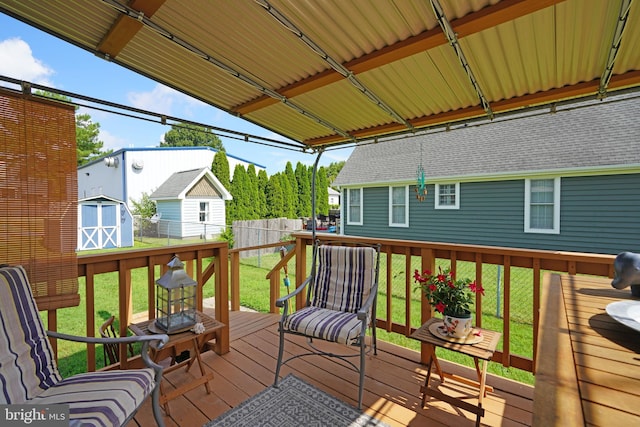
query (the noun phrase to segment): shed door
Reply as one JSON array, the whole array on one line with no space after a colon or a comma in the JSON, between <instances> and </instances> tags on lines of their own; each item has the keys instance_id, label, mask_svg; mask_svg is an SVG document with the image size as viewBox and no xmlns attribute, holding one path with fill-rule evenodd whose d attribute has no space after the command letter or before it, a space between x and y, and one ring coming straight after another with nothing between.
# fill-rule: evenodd
<instances>
[{"instance_id":1,"label":"shed door","mask_svg":"<svg viewBox=\"0 0 640 427\"><path fill-rule=\"evenodd\" d=\"M81 204L81 226L79 239L80 245L80 250L89 249L96 249L100 248L99 244L98 223L98 209L99 205Z\"/></svg>"},{"instance_id":2,"label":"shed door","mask_svg":"<svg viewBox=\"0 0 640 427\"><path fill-rule=\"evenodd\" d=\"M85 204L81 205L81 217L82 219L80 236L80 250L92 249L113 248L120 246L120 240L119 235L120 231L119 210L117 204L109 203L99 203L95 204Z\"/></svg>"},{"instance_id":3,"label":"shed door","mask_svg":"<svg viewBox=\"0 0 640 427\"><path fill-rule=\"evenodd\" d=\"M118 227L119 223L118 206L111 204L102 204L102 215L101 240L102 248L114 248L119 246L118 237Z\"/></svg>"}]
</instances>

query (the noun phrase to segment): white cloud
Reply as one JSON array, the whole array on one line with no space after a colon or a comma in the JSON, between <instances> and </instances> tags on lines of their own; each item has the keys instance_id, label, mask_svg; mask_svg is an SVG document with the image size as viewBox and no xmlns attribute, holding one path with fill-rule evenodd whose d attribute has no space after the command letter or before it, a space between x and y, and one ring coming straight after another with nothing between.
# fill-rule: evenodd
<instances>
[{"instance_id":1,"label":"white cloud","mask_svg":"<svg viewBox=\"0 0 640 427\"><path fill-rule=\"evenodd\" d=\"M55 71L41 61L34 57L30 46L26 42L19 38L11 38L0 41L0 75L3 75L47 86L53 86L49 78Z\"/></svg>"},{"instance_id":2,"label":"white cloud","mask_svg":"<svg viewBox=\"0 0 640 427\"><path fill-rule=\"evenodd\" d=\"M205 104L199 101L185 95L175 90L160 84L157 84L151 91L143 92L128 92L127 97L132 106L137 108L167 115L171 115L186 114L191 116L193 107L205 106ZM180 113L173 112L174 107L180 110Z\"/></svg>"},{"instance_id":3,"label":"white cloud","mask_svg":"<svg viewBox=\"0 0 640 427\"><path fill-rule=\"evenodd\" d=\"M130 142L125 139L112 134L109 132L101 128L99 134L98 139L104 143L102 149L106 151L106 150L113 149L114 151L119 149L128 147Z\"/></svg>"}]
</instances>

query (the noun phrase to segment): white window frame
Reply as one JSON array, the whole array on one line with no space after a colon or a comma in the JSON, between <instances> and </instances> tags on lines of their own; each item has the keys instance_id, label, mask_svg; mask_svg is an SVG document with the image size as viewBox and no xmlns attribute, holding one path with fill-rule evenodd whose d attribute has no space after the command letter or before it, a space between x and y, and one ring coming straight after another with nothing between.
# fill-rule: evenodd
<instances>
[{"instance_id":1,"label":"white window frame","mask_svg":"<svg viewBox=\"0 0 640 427\"><path fill-rule=\"evenodd\" d=\"M363 188L348 188L346 196L347 222L348 225L363 225ZM355 221L351 216L351 192L354 191L359 193L359 203L360 201L359 210L359 218Z\"/></svg>"},{"instance_id":2,"label":"white window frame","mask_svg":"<svg viewBox=\"0 0 640 427\"><path fill-rule=\"evenodd\" d=\"M210 210L210 203L208 202L200 201L198 205L199 207L199 212L198 216L199 222L204 223L209 222ZM203 211L202 207L203 203L205 205L205 209ZM203 213L205 218L206 219L202 220L202 217Z\"/></svg>"},{"instance_id":3,"label":"white window frame","mask_svg":"<svg viewBox=\"0 0 640 427\"><path fill-rule=\"evenodd\" d=\"M435 196L434 209L459 209L460 203L460 182L452 183L435 184ZM441 185L448 185L446 186L455 185L455 203L452 205L446 205L440 204L440 195Z\"/></svg>"},{"instance_id":4,"label":"white window frame","mask_svg":"<svg viewBox=\"0 0 640 427\"><path fill-rule=\"evenodd\" d=\"M560 201L561 181L559 176L554 178L539 178L525 179L524 227L524 232L527 233L554 234L560 234ZM553 214L553 228L546 229L536 228L532 228L530 223L531 193L531 181L536 181L538 180L553 180L554 195L553 202L554 207Z\"/></svg>"},{"instance_id":5,"label":"white window frame","mask_svg":"<svg viewBox=\"0 0 640 427\"><path fill-rule=\"evenodd\" d=\"M389 223L389 227L409 227L409 185L404 186L390 186L389 189L388 211ZM393 223L393 193L394 189L404 189L404 199L403 203L404 211L404 218L403 222L397 223Z\"/></svg>"}]
</instances>

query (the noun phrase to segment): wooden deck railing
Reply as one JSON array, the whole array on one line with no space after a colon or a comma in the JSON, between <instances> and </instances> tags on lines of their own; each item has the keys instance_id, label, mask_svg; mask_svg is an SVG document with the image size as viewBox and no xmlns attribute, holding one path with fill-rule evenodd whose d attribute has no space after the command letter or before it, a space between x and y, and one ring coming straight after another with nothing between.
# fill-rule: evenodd
<instances>
[{"instance_id":1,"label":"wooden deck railing","mask_svg":"<svg viewBox=\"0 0 640 427\"><path fill-rule=\"evenodd\" d=\"M503 290L500 295L503 309L502 320L503 343L501 351L496 352L494 361L528 371L533 372L539 324L541 274L545 271L613 277L613 255L607 255L520 249L511 248L357 237L318 233L317 239L333 241L379 243L386 263L382 269L385 277L380 277L381 291L391 296L391 287L396 277L404 277L404 296L399 298L404 306L399 308L392 298L386 298L383 308L378 310L377 326L389 332L408 336L419 326L411 323L412 314L418 312L421 323L431 318L431 309L423 296L419 304L411 304L414 289L413 268L434 270L437 261L447 260L454 271L460 262L474 265L476 282L482 283L483 271L487 264L501 267L503 276ZM186 265L187 273L202 285L214 277L216 318L228 325L230 300L232 310L238 310L240 305L240 269L239 256L241 251L277 247L292 242L282 242L256 247L228 250L226 242L208 243L140 250L122 251L96 255L79 255L78 260L78 275L86 279L86 334L94 336L96 328L94 289L95 275L118 271L120 335L126 334L132 313L131 290L131 269L146 268L149 317L155 316L155 281L163 274L170 259L177 254ZM530 276L533 313L531 336L533 340L532 357L513 353L510 319L510 303L512 296L512 270L525 268ZM280 270L295 256L295 286L299 285L307 275L307 252L312 243L311 232L293 233L295 248L280 259L267 275L270 284L269 291L270 311L277 312L275 301L280 295ZM216 338L216 352L223 353L229 350L228 326ZM483 326L483 298L479 295L476 300L476 325ZM96 369L95 346L88 344L87 367L89 371ZM405 312L405 320L392 319L393 310ZM49 313L49 328L56 330L55 313ZM198 309L202 310L202 289L198 288ZM296 302L298 306L304 304L304 296L300 295ZM121 348L121 360L126 360L126 350ZM227 271L231 258L231 274ZM156 274L157 265L161 273Z\"/></svg>"},{"instance_id":2,"label":"wooden deck railing","mask_svg":"<svg viewBox=\"0 0 640 427\"><path fill-rule=\"evenodd\" d=\"M197 310L203 310L203 296L202 287L214 276L215 308L216 318L227 326L217 333L215 351L221 354L229 351L229 342L228 273L228 247L226 242L213 242L200 244L171 246L151 249L120 251L104 254L78 256L78 276L85 277L86 295L86 334L94 337L96 328L94 286L95 276L105 273L118 272L119 305L118 316L121 336L125 336L132 316L132 302L131 269L147 268L147 286L149 318L155 318L155 282L167 269L166 265L175 254L184 262L186 272L200 285L197 290ZM90 344L87 348L87 368L90 372L96 369L95 345ZM123 345L120 350L120 360L127 361L126 349ZM48 328L56 330L56 325L50 323ZM159 275L156 274L156 266L160 266Z\"/></svg>"},{"instance_id":3,"label":"wooden deck railing","mask_svg":"<svg viewBox=\"0 0 640 427\"><path fill-rule=\"evenodd\" d=\"M350 242L382 243L381 252L386 255L385 277L380 277L381 291L392 296L391 287L395 276L404 276L405 283L404 306L396 309L405 311L405 322L392 321L390 314L394 311L393 298L386 298L386 305L383 310L378 309L377 326L389 332L409 336L419 325L411 325L412 310L419 310L421 322L428 320L432 314L431 308L425 298L421 298L420 307L414 308L411 304L411 294L416 285L413 281L414 257L419 257L419 270L435 270L436 260L449 260L453 272L460 262L471 262L475 267L475 280L482 285L483 267L488 264L500 266L504 276L501 295L503 311L502 318L502 329L503 339L502 350L495 353L494 361L530 372L534 372L539 320L541 278L543 271L563 272L574 275L579 274L613 277L613 255L607 255L536 250L429 242L341 236L330 234L317 234L319 240ZM533 340L532 357L512 353L511 326L512 270L516 268L525 268L531 276L533 313L531 336ZM300 285L307 275L307 247L312 244L311 234L307 232L293 233L296 240L295 251L290 252L274 266L267 276L270 280L270 305L275 313L275 300L279 295L280 269L292 256L296 256L295 285ZM478 327L483 325L482 295L476 298L475 323ZM239 299L239 282L232 282L232 295ZM304 304L304 295L300 294L296 302L297 307ZM423 348L422 357L426 363L427 355ZM231 304L233 309L237 309L238 305Z\"/></svg>"}]
</instances>

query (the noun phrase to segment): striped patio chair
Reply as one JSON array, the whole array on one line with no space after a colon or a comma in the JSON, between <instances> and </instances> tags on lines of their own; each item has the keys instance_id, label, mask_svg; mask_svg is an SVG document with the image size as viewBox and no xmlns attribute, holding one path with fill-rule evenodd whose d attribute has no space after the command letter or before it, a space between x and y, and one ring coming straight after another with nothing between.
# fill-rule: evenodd
<instances>
[{"instance_id":1,"label":"striped patio chair","mask_svg":"<svg viewBox=\"0 0 640 427\"><path fill-rule=\"evenodd\" d=\"M69 405L69 426L122 426L131 420L144 400L151 395L155 421L160 426L165 426L159 404L159 385L162 378L162 368L151 361L147 353L149 342L158 340L162 346L168 341L167 335L151 335L143 337L107 338L77 337L45 330L39 314L25 270L20 266L10 267L0 267L0 382L2 389L0 396L0 404ZM142 357L149 368L140 369L103 371L84 373L63 379L59 373L53 351L48 337L98 344L142 341Z\"/></svg>"},{"instance_id":2,"label":"striped patio chair","mask_svg":"<svg viewBox=\"0 0 640 427\"><path fill-rule=\"evenodd\" d=\"M336 244L317 244L310 276L293 292L277 300L276 306L284 309L279 325L280 339L274 386L278 386L281 366L298 357L310 355L319 355L340 358L359 373L358 409L362 407L365 373L365 355L371 351L377 355L375 327L380 245L340 246ZM306 337L310 348L309 352L293 356L283 361L285 334L292 334ZM321 340L359 347L359 353L350 353L338 354L321 350L314 344L313 340ZM289 300L302 291L305 288L307 292L306 306L292 313L289 312ZM371 345L366 344L366 332L369 325L372 331ZM359 356L360 360L359 367L348 358Z\"/></svg>"}]
</instances>

